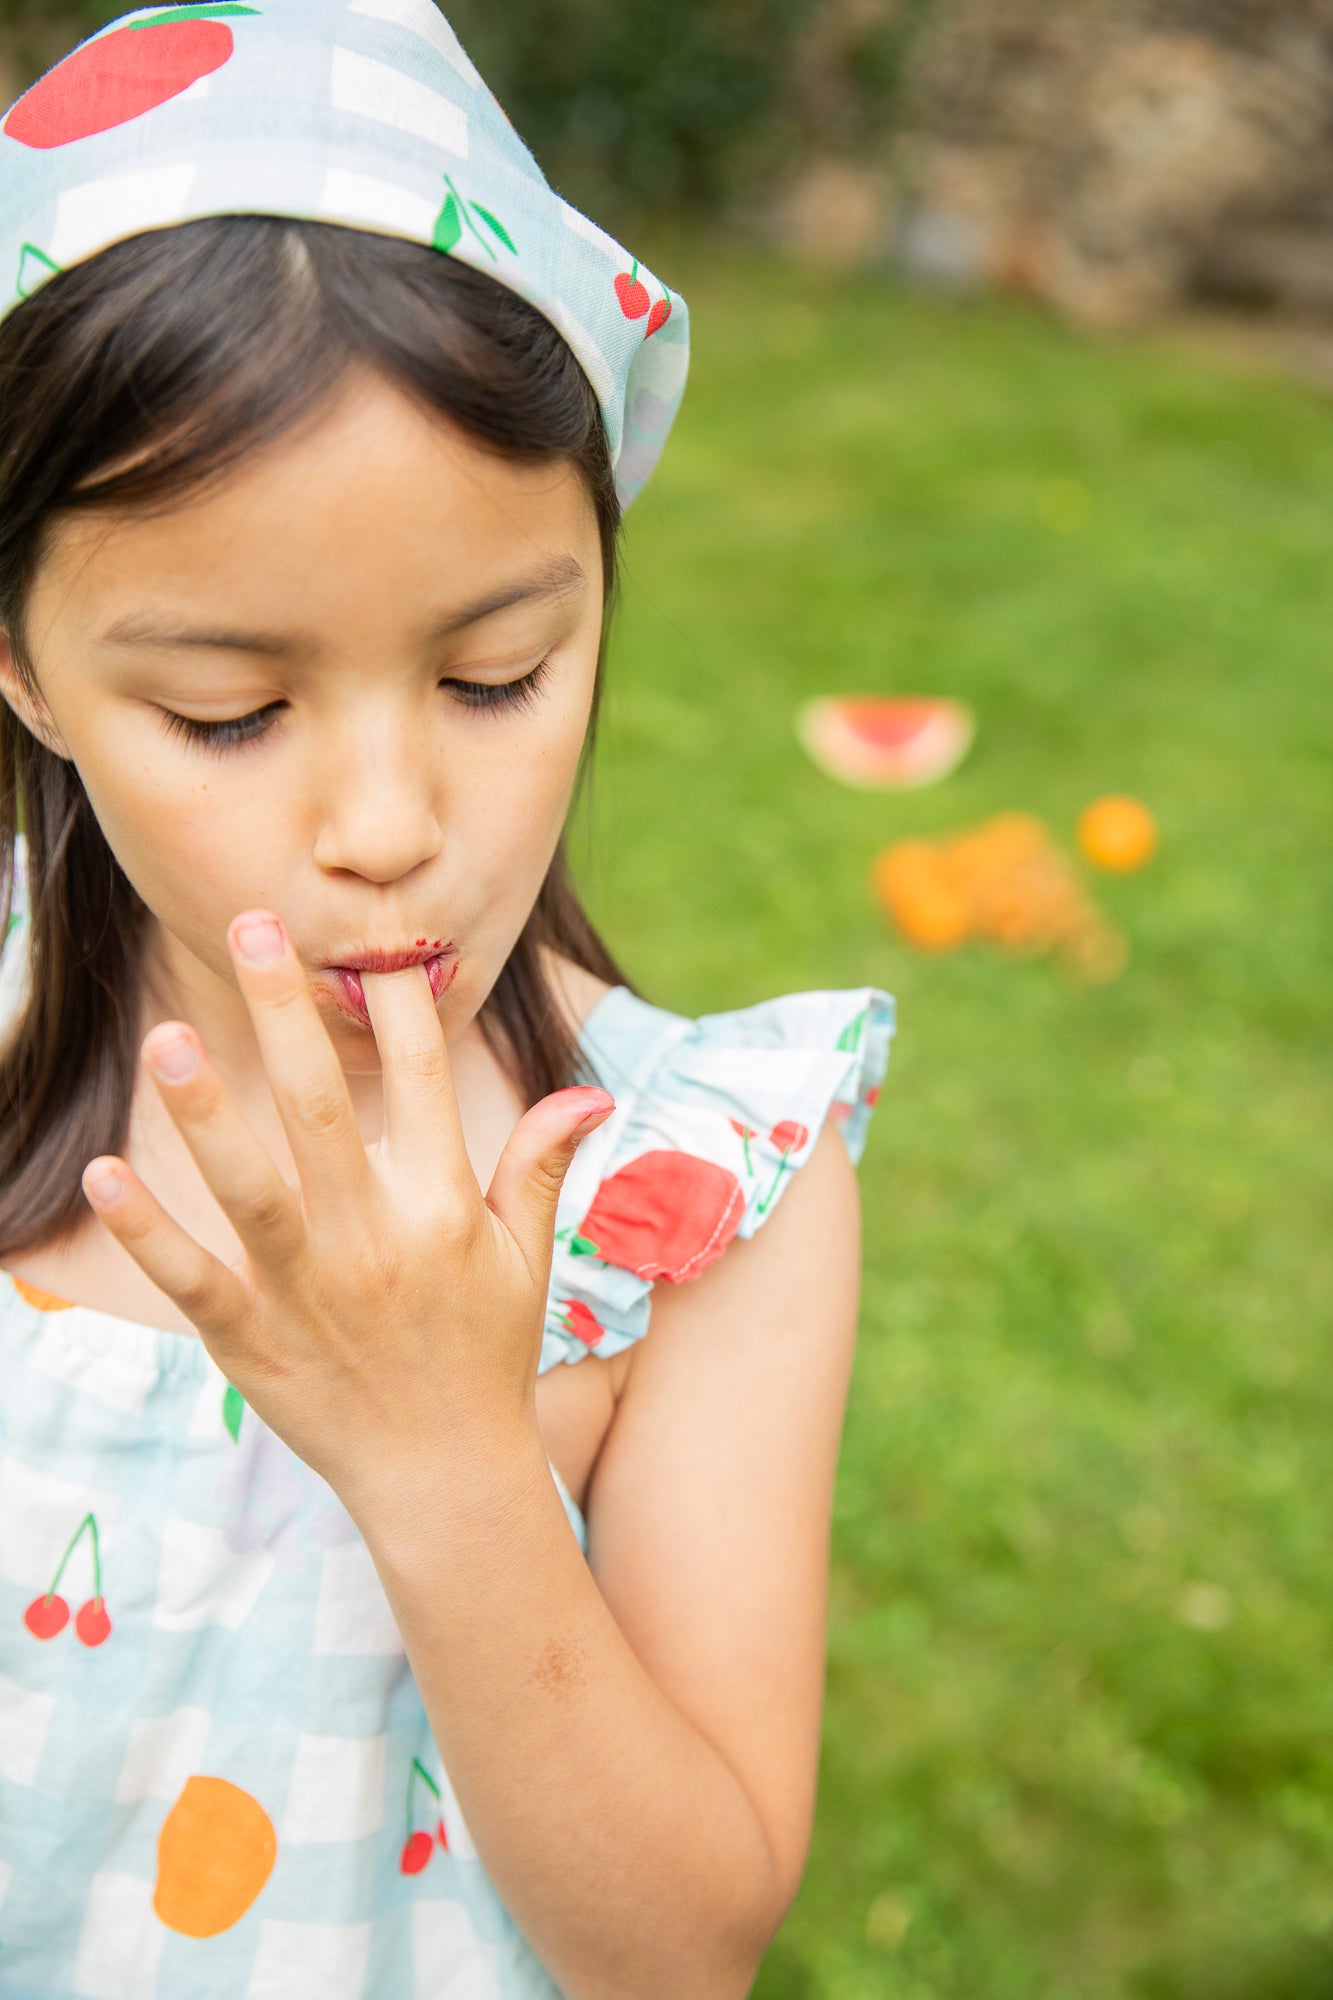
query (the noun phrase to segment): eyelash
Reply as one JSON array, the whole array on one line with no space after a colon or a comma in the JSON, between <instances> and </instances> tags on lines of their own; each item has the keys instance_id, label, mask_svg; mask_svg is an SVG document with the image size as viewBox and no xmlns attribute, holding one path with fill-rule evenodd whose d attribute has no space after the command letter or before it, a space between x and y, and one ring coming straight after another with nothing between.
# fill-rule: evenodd
<instances>
[{"instance_id":1,"label":"eyelash","mask_svg":"<svg viewBox=\"0 0 1333 2000\"><path fill-rule=\"evenodd\" d=\"M269 733L271 722L281 707L280 703L244 716L213 724L205 723L162 710L165 733L169 736L180 737L203 748L220 752L257 742ZM542 661L527 675L511 683L494 684L447 681L440 685L470 691L475 698L464 698L462 705L480 710L521 709L530 705L538 696L550 666L549 658Z\"/></svg>"}]
</instances>

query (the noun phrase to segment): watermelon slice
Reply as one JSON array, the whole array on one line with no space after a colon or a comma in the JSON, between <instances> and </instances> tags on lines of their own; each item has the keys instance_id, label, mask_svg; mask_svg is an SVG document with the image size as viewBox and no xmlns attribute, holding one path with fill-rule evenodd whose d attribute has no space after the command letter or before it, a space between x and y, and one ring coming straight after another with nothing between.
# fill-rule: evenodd
<instances>
[{"instance_id":1,"label":"watermelon slice","mask_svg":"<svg viewBox=\"0 0 1333 2000\"><path fill-rule=\"evenodd\" d=\"M796 721L797 735L809 756L825 773L849 785L866 789L920 787L934 782L950 773L964 757L976 733L974 715L965 704L947 698L862 695L813 699L800 706Z\"/></svg>"}]
</instances>

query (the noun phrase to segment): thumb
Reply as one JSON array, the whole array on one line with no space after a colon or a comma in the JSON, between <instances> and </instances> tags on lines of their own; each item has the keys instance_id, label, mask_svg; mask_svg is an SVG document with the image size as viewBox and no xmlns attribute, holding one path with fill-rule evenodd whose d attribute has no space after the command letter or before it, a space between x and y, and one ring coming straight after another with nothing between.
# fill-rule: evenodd
<instances>
[{"instance_id":1,"label":"thumb","mask_svg":"<svg viewBox=\"0 0 1333 2000\"><path fill-rule=\"evenodd\" d=\"M580 1142L615 1110L615 1100L600 1087L576 1086L550 1094L531 1108L515 1127L499 1159L486 1196L488 1206L510 1230L532 1270L549 1270L558 1202L563 1184Z\"/></svg>"}]
</instances>

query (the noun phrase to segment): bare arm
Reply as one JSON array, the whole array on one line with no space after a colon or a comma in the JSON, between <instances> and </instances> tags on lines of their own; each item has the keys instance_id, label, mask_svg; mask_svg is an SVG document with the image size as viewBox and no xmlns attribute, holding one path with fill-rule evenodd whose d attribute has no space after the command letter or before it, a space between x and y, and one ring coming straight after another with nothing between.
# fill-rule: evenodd
<instances>
[{"instance_id":1,"label":"bare arm","mask_svg":"<svg viewBox=\"0 0 1333 2000\"><path fill-rule=\"evenodd\" d=\"M823 1686L829 1517L859 1304L860 1217L856 1178L836 1129L828 1127L765 1226L688 1285L656 1288L651 1331L635 1356L588 1494L589 1558L585 1564L557 1495L536 1424L448 1452L436 1491L363 1509L358 1518L399 1626L437 1744L481 1859L512 1915L569 2000L742 2000L801 1880L813 1816Z\"/></svg>"}]
</instances>

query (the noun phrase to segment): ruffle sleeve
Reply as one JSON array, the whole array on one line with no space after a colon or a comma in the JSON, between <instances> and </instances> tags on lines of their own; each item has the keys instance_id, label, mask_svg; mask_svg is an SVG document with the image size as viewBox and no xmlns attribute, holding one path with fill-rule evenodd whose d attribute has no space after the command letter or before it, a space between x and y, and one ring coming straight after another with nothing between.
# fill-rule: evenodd
<instances>
[{"instance_id":1,"label":"ruffle sleeve","mask_svg":"<svg viewBox=\"0 0 1333 2000\"><path fill-rule=\"evenodd\" d=\"M647 1333L653 1284L682 1282L701 1274L736 1236L753 1237L811 1153L827 1118L838 1123L853 1163L859 1163L886 1068L894 1024L894 1001L878 987L797 993L694 1019L662 1011L618 986L605 995L584 1029L580 1044L592 1076L617 1098L616 1112L579 1149L561 1192L540 1370L595 1354L610 1357Z\"/></svg>"}]
</instances>

